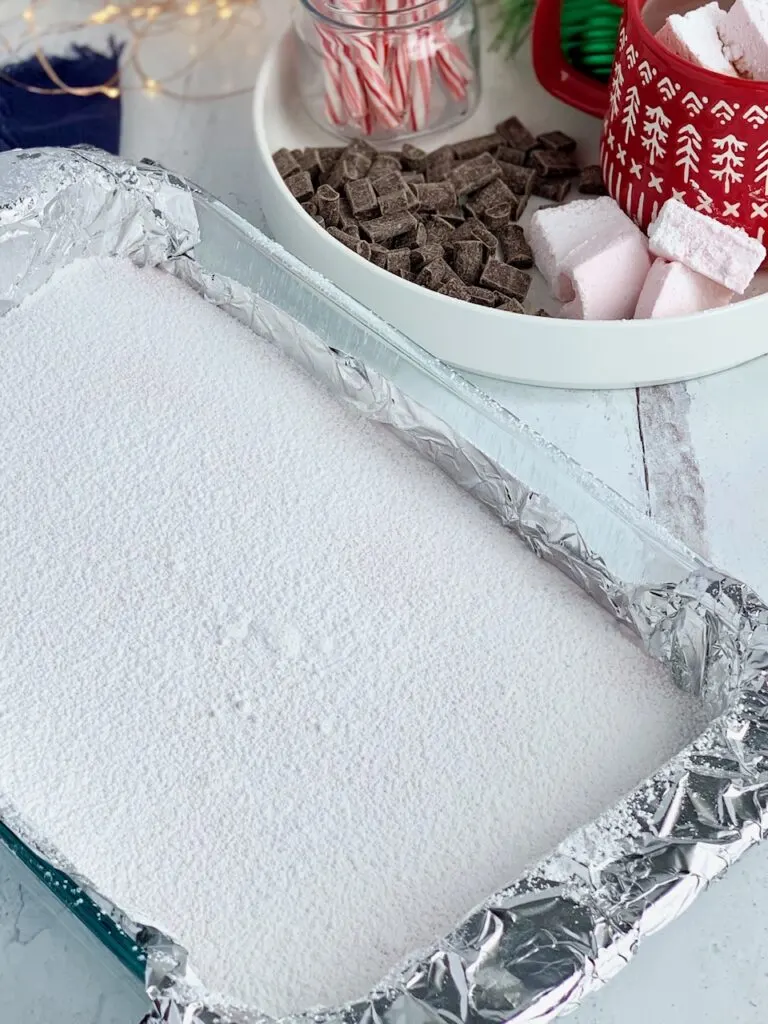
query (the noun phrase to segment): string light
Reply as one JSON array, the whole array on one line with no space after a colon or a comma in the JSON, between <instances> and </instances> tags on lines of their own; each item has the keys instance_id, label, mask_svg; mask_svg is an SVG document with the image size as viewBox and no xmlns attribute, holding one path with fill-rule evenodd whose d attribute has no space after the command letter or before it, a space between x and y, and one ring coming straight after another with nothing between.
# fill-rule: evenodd
<instances>
[{"instance_id":1,"label":"string light","mask_svg":"<svg viewBox=\"0 0 768 1024\"><path fill-rule=\"evenodd\" d=\"M258 27L260 19L254 21L253 14L258 10L259 0L156 0L149 4L136 4L135 0L99 2L94 0L94 9L81 21L47 26L44 33L39 26L48 0L30 0L20 16L28 27L17 47L10 46L3 29L6 25L0 24L0 56L5 58L5 63L12 63L31 47L50 81L50 87L30 87L15 81L0 68L0 78L34 93L56 95L65 93L85 97L100 94L112 99L118 98L124 90L117 76L97 85L86 87L71 87L59 77L43 52L41 39L59 34L70 34L91 25L123 29L128 37L122 57L123 68L132 67L143 90L149 95L182 96L168 86L168 82L190 72L202 59L228 38L229 34L248 19L249 27ZM185 21L189 21L196 28L200 28L199 23L222 23L220 32L201 51L196 44L189 44L188 51L192 60L164 81L146 73L142 65L142 51L151 38L171 32ZM211 96L189 96L185 89L184 98L201 100L232 96L248 90L237 89Z\"/></svg>"}]
</instances>

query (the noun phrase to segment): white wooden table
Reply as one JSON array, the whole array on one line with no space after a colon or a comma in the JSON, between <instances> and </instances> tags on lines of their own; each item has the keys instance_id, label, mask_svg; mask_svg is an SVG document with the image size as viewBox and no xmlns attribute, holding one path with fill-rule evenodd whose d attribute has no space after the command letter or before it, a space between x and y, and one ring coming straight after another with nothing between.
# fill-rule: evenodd
<instances>
[{"instance_id":1,"label":"white wooden table","mask_svg":"<svg viewBox=\"0 0 768 1024\"><path fill-rule=\"evenodd\" d=\"M487 380L476 381L503 404L628 499L703 554L768 597L768 491L762 475L768 467L768 357L731 372L700 381L650 389L607 392L552 391ZM768 968L762 956L768 945L768 847L749 855L684 918L645 946L637 963L571 1019L580 1024L730 1024L759 1024L768 1010ZM151 157L202 185L260 227L264 225L255 195L249 94L215 102L177 101L131 91L124 100L123 153L130 158ZM39 978L40 958L19 926L18 900L26 893L26 911L41 898L36 884L0 852L0 1018L32 1024L53 1024L51 1005L62 1008L56 1024L134 1022L138 997L123 980L117 981L94 952L84 986L81 949L71 966L72 987L65 999L55 999L51 987L67 986L70 933L54 922L41 929L54 981ZM259 42L250 35L231 40L227 50L189 75L182 86L195 95L214 90L226 81L233 62L258 64L259 52L287 22L290 0L261 0L266 24ZM496 62L486 85L503 91L506 71ZM563 107L562 128L578 116Z\"/></svg>"}]
</instances>

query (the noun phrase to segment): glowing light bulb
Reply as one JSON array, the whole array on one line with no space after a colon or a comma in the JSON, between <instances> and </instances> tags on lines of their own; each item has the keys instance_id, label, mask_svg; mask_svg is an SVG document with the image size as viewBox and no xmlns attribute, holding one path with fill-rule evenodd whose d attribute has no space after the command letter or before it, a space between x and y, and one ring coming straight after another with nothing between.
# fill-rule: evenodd
<instances>
[{"instance_id":1,"label":"glowing light bulb","mask_svg":"<svg viewBox=\"0 0 768 1024\"><path fill-rule=\"evenodd\" d=\"M148 94L153 95L157 94L159 90L159 83L155 79L151 78L145 78L144 83L144 89Z\"/></svg>"}]
</instances>

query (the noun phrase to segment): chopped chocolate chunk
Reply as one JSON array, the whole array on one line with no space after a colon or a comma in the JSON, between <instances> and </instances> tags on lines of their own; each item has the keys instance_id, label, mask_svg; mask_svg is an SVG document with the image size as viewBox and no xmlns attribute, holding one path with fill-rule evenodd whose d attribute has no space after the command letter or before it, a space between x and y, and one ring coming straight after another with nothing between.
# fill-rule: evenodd
<instances>
[{"instance_id":1,"label":"chopped chocolate chunk","mask_svg":"<svg viewBox=\"0 0 768 1024\"><path fill-rule=\"evenodd\" d=\"M513 116L500 123L496 126L496 131L502 138L507 145L514 149L519 150L528 151L535 146L536 140L532 133L522 124L518 118Z\"/></svg>"},{"instance_id":2,"label":"chopped chocolate chunk","mask_svg":"<svg viewBox=\"0 0 768 1024\"><path fill-rule=\"evenodd\" d=\"M575 176L578 172L578 167L572 155L555 151L541 149L533 151L531 155L531 164L539 175L545 179Z\"/></svg>"},{"instance_id":3,"label":"chopped chocolate chunk","mask_svg":"<svg viewBox=\"0 0 768 1024\"><path fill-rule=\"evenodd\" d=\"M344 191L350 206L352 216L358 218L375 215L378 211L378 200L372 184L369 178L365 178L355 181L347 182L344 186Z\"/></svg>"},{"instance_id":4,"label":"chopped chocolate chunk","mask_svg":"<svg viewBox=\"0 0 768 1024\"><path fill-rule=\"evenodd\" d=\"M424 184L426 180L425 174L421 172L407 171L402 174L403 181L411 187L417 184Z\"/></svg>"},{"instance_id":5,"label":"chopped chocolate chunk","mask_svg":"<svg viewBox=\"0 0 768 1024\"><path fill-rule=\"evenodd\" d=\"M358 223L356 219L353 215L348 200L342 195L339 201L339 225L342 230L347 231L351 231L358 228Z\"/></svg>"},{"instance_id":6,"label":"chopped chocolate chunk","mask_svg":"<svg viewBox=\"0 0 768 1024\"><path fill-rule=\"evenodd\" d=\"M425 218L424 223L428 243L437 243L443 245L453 237L454 233L454 227L443 218L439 216Z\"/></svg>"},{"instance_id":7,"label":"chopped chocolate chunk","mask_svg":"<svg viewBox=\"0 0 768 1024\"><path fill-rule=\"evenodd\" d=\"M540 317L549 317L552 315L544 309L540 308L534 315Z\"/></svg>"},{"instance_id":8,"label":"chopped chocolate chunk","mask_svg":"<svg viewBox=\"0 0 768 1024\"><path fill-rule=\"evenodd\" d=\"M365 139L359 138L349 143L346 148L345 152L360 154L367 157L371 162L378 157L378 152L374 146Z\"/></svg>"},{"instance_id":9,"label":"chopped chocolate chunk","mask_svg":"<svg viewBox=\"0 0 768 1024\"><path fill-rule=\"evenodd\" d=\"M359 227L357 223L351 223L347 225L347 227L342 229L347 234L359 240L361 236Z\"/></svg>"},{"instance_id":10,"label":"chopped chocolate chunk","mask_svg":"<svg viewBox=\"0 0 768 1024\"><path fill-rule=\"evenodd\" d=\"M474 286L470 286L466 288L469 295L469 301L474 304L485 306L491 308L495 307L497 301L496 292L482 287Z\"/></svg>"},{"instance_id":11,"label":"chopped chocolate chunk","mask_svg":"<svg viewBox=\"0 0 768 1024\"><path fill-rule=\"evenodd\" d=\"M501 229L498 235L503 262L519 269L530 269L533 265L533 257L522 227L517 224L508 224Z\"/></svg>"},{"instance_id":12,"label":"chopped chocolate chunk","mask_svg":"<svg viewBox=\"0 0 768 1024\"><path fill-rule=\"evenodd\" d=\"M314 193L314 187L309 173L303 171L299 171L285 179L285 184L295 199L301 202L307 201L313 197Z\"/></svg>"},{"instance_id":13,"label":"chopped chocolate chunk","mask_svg":"<svg viewBox=\"0 0 768 1024\"><path fill-rule=\"evenodd\" d=\"M498 304L496 308L501 311L522 314L526 312L522 304L515 298L508 299L502 296L501 296L499 297L504 300Z\"/></svg>"},{"instance_id":14,"label":"chopped chocolate chunk","mask_svg":"<svg viewBox=\"0 0 768 1024\"><path fill-rule=\"evenodd\" d=\"M451 276L451 272L450 268L443 258L438 258L425 266L415 279L416 283L432 290L436 290L444 282L446 278Z\"/></svg>"},{"instance_id":15,"label":"chopped chocolate chunk","mask_svg":"<svg viewBox=\"0 0 768 1024\"><path fill-rule=\"evenodd\" d=\"M302 155L298 160L301 169L309 173L315 186L317 186L324 170L324 166L317 148L308 148L303 151Z\"/></svg>"},{"instance_id":16,"label":"chopped chocolate chunk","mask_svg":"<svg viewBox=\"0 0 768 1024\"><path fill-rule=\"evenodd\" d=\"M409 249L405 248L401 248L389 252L386 257L386 268L389 272L400 276L404 276L411 273L411 253Z\"/></svg>"},{"instance_id":17,"label":"chopped chocolate chunk","mask_svg":"<svg viewBox=\"0 0 768 1024\"><path fill-rule=\"evenodd\" d=\"M466 286L458 279L450 278L440 285L437 293L464 301L470 301L470 294Z\"/></svg>"},{"instance_id":18,"label":"chopped chocolate chunk","mask_svg":"<svg viewBox=\"0 0 768 1024\"><path fill-rule=\"evenodd\" d=\"M329 226L338 227L340 222L340 195L335 189L326 184L319 187L315 195L318 213L323 217Z\"/></svg>"},{"instance_id":19,"label":"chopped chocolate chunk","mask_svg":"<svg viewBox=\"0 0 768 1024\"><path fill-rule=\"evenodd\" d=\"M446 179L453 166L454 162L453 149L449 146L443 146L428 155L427 159L426 174L426 178L427 182L438 182Z\"/></svg>"},{"instance_id":20,"label":"chopped chocolate chunk","mask_svg":"<svg viewBox=\"0 0 768 1024\"><path fill-rule=\"evenodd\" d=\"M444 258L445 252L444 247L437 243L427 243L418 248L410 250L411 264L411 269L418 273L426 266L433 261L440 258Z\"/></svg>"},{"instance_id":21,"label":"chopped chocolate chunk","mask_svg":"<svg viewBox=\"0 0 768 1024\"><path fill-rule=\"evenodd\" d=\"M373 264L383 269L386 269L386 263L389 253L387 249L381 246L372 243L370 260Z\"/></svg>"},{"instance_id":22,"label":"chopped chocolate chunk","mask_svg":"<svg viewBox=\"0 0 768 1024\"><path fill-rule=\"evenodd\" d=\"M502 203L511 203L513 198L513 192L501 179L497 178L486 186L478 191L466 202L466 206L474 216L478 217L487 209Z\"/></svg>"},{"instance_id":23,"label":"chopped chocolate chunk","mask_svg":"<svg viewBox=\"0 0 768 1024\"><path fill-rule=\"evenodd\" d=\"M409 143L407 143L402 146L401 155L402 165L407 171L425 173L427 168L428 157L426 152L422 149Z\"/></svg>"},{"instance_id":24,"label":"chopped chocolate chunk","mask_svg":"<svg viewBox=\"0 0 768 1024\"><path fill-rule=\"evenodd\" d=\"M529 195L516 196L513 201L510 219L514 221L519 220L526 208L529 200Z\"/></svg>"},{"instance_id":25,"label":"chopped chocolate chunk","mask_svg":"<svg viewBox=\"0 0 768 1024\"><path fill-rule=\"evenodd\" d=\"M560 131L552 131L536 136L536 145L548 150L566 153L571 153L575 151L577 143L575 139Z\"/></svg>"},{"instance_id":26,"label":"chopped chocolate chunk","mask_svg":"<svg viewBox=\"0 0 768 1024\"><path fill-rule=\"evenodd\" d=\"M401 165L399 160L394 157L383 155L379 155L373 162L369 171L369 177L377 179L393 173L401 174Z\"/></svg>"},{"instance_id":27,"label":"chopped chocolate chunk","mask_svg":"<svg viewBox=\"0 0 768 1024\"><path fill-rule=\"evenodd\" d=\"M482 154L489 153L503 143L503 140L499 134L495 132L494 133L464 140L458 143L453 145L453 152L456 159L462 161L469 160Z\"/></svg>"},{"instance_id":28,"label":"chopped chocolate chunk","mask_svg":"<svg viewBox=\"0 0 768 1024\"><path fill-rule=\"evenodd\" d=\"M507 165L503 168L504 174L503 179L508 188L515 194L529 196L532 191L536 177L536 173L534 169L511 165Z\"/></svg>"},{"instance_id":29,"label":"chopped chocolate chunk","mask_svg":"<svg viewBox=\"0 0 768 1024\"><path fill-rule=\"evenodd\" d=\"M366 176L370 167L370 160L362 154L345 151L327 175L325 182L337 190L347 182L361 179Z\"/></svg>"},{"instance_id":30,"label":"chopped chocolate chunk","mask_svg":"<svg viewBox=\"0 0 768 1024\"><path fill-rule=\"evenodd\" d=\"M481 216L482 221L489 230L496 233L509 223L512 215L512 204L508 202L502 202L486 209ZM517 198L513 196L513 200Z\"/></svg>"},{"instance_id":31,"label":"chopped chocolate chunk","mask_svg":"<svg viewBox=\"0 0 768 1024\"><path fill-rule=\"evenodd\" d=\"M393 239L399 236L416 230L418 223L411 213L405 212L375 218L365 222L360 226L363 233L368 237L370 241L379 243Z\"/></svg>"},{"instance_id":32,"label":"chopped chocolate chunk","mask_svg":"<svg viewBox=\"0 0 768 1024\"><path fill-rule=\"evenodd\" d=\"M452 225L457 226L463 223L466 218L465 210L457 203L457 205L451 209L441 213L442 218Z\"/></svg>"},{"instance_id":33,"label":"chopped chocolate chunk","mask_svg":"<svg viewBox=\"0 0 768 1024\"><path fill-rule=\"evenodd\" d=\"M273 160L280 176L285 179L302 170L298 161L288 149L283 148L273 153Z\"/></svg>"},{"instance_id":34,"label":"chopped chocolate chunk","mask_svg":"<svg viewBox=\"0 0 768 1024\"><path fill-rule=\"evenodd\" d=\"M407 232L400 238L396 240L399 246L406 246L412 249L418 248L426 244L427 240L426 228L421 221L416 221L416 225Z\"/></svg>"},{"instance_id":35,"label":"chopped chocolate chunk","mask_svg":"<svg viewBox=\"0 0 768 1024\"><path fill-rule=\"evenodd\" d=\"M404 189L385 194L378 197L378 205L379 211L382 216L408 211L412 204L406 190Z\"/></svg>"},{"instance_id":36,"label":"chopped chocolate chunk","mask_svg":"<svg viewBox=\"0 0 768 1024\"><path fill-rule=\"evenodd\" d=\"M318 215L318 208L317 203L313 200L309 200L309 201L301 203L302 208L312 217Z\"/></svg>"},{"instance_id":37,"label":"chopped chocolate chunk","mask_svg":"<svg viewBox=\"0 0 768 1024\"><path fill-rule=\"evenodd\" d=\"M480 241L473 240L469 241L458 241L453 247L453 266L456 273L465 285L476 285L481 276L486 257L486 249Z\"/></svg>"},{"instance_id":38,"label":"chopped chocolate chunk","mask_svg":"<svg viewBox=\"0 0 768 1024\"><path fill-rule=\"evenodd\" d=\"M498 162L522 166L525 162L528 153L528 149L518 149L508 145L503 145L498 147L494 154Z\"/></svg>"},{"instance_id":39,"label":"chopped chocolate chunk","mask_svg":"<svg viewBox=\"0 0 768 1024\"><path fill-rule=\"evenodd\" d=\"M338 160L344 151L341 147L319 147L318 152L323 166L326 171L330 169Z\"/></svg>"},{"instance_id":40,"label":"chopped chocolate chunk","mask_svg":"<svg viewBox=\"0 0 768 1024\"><path fill-rule=\"evenodd\" d=\"M365 241L355 237L334 227L328 227L328 232L331 236L351 250L367 259L370 258L371 252L370 245Z\"/></svg>"},{"instance_id":41,"label":"chopped chocolate chunk","mask_svg":"<svg viewBox=\"0 0 768 1024\"><path fill-rule=\"evenodd\" d=\"M582 169L579 177L578 188L579 192L586 195L601 196L607 194L602 174L601 168L597 165L591 165Z\"/></svg>"},{"instance_id":42,"label":"chopped chocolate chunk","mask_svg":"<svg viewBox=\"0 0 768 1024\"><path fill-rule=\"evenodd\" d=\"M491 258L487 262L480 279L481 286L502 294L509 298L515 298L521 301L525 298L531 283L530 275L518 269Z\"/></svg>"},{"instance_id":43,"label":"chopped chocolate chunk","mask_svg":"<svg viewBox=\"0 0 768 1024\"><path fill-rule=\"evenodd\" d=\"M457 204L457 195L453 186L448 180L437 183L428 183L414 186L419 212L433 214L438 213L442 214L453 209Z\"/></svg>"},{"instance_id":44,"label":"chopped chocolate chunk","mask_svg":"<svg viewBox=\"0 0 768 1024\"><path fill-rule=\"evenodd\" d=\"M371 175L372 184L377 195L380 196L395 192L403 191L407 187L399 170L390 170L379 176L375 177Z\"/></svg>"},{"instance_id":45,"label":"chopped chocolate chunk","mask_svg":"<svg viewBox=\"0 0 768 1024\"><path fill-rule=\"evenodd\" d=\"M450 172L449 177L460 197L464 197L479 190L494 180L502 177L502 170L499 164L489 153L482 155L457 166Z\"/></svg>"},{"instance_id":46,"label":"chopped chocolate chunk","mask_svg":"<svg viewBox=\"0 0 768 1024\"><path fill-rule=\"evenodd\" d=\"M471 218L466 221L460 227L456 228L450 241L453 243L475 240L482 242L486 249L492 253L496 251L497 243L497 239L480 221L475 218Z\"/></svg>"},{"instance_id":47,"label":"chopped chocolate chunk","mask_svg":"<svg viewBox=\"0 0 768 1024\"><path fill-rule=\"evenodd\" d=\"M303 153L303 149L295 148L290 151L295 160L299 160Z\"/></svg>"},{"instance_id":48,"label":"chopped chocolate chunk","mask_svg":"<svg viewBox=\"0 0 768 1024\"><path fill-rule=\"evenodd\" d=\"M542 198L554 201L558 203L563 202L570 190L571 186L570 180L566 178L562 179L548 180L541 179L537 176L534 182L533 194Z\"/></svg>"}]
</instances>

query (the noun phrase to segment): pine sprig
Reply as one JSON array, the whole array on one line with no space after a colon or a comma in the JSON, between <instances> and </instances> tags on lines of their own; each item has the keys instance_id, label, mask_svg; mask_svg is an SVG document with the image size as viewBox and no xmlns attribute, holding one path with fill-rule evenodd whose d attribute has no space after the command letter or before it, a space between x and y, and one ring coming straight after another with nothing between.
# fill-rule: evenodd
<instances>
[{"instance_id":1,"label":"pine sprig","mask_svg":"<svg viewBox=\"0 0 768 1024\"><path fill-rule=\"evenodd\" d=\"M493 44L494 49L506 48L511 55L517 52L527 38L530 31L536 0L483 0L484 4L495 7L494 19L498 25L498 29Z\"/></svg>"}]
</instances>

